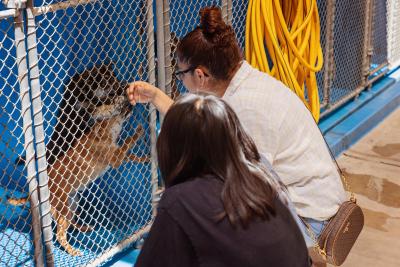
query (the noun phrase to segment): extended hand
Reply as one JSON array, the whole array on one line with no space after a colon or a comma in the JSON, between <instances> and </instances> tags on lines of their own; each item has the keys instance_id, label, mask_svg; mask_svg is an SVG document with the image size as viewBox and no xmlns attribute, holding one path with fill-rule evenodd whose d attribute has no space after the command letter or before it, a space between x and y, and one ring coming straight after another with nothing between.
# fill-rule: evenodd
<instances>
[{"instance_id":1,"label":"extended hand","mask_svg":"<svg viewBox=\"0 0 400 267\"><path fill-rule=\"evenodd\" d=\"M134 105L137 103L152 103L155 98L156 95L159 90L158 88L146 82L141 81L137 81L130 84L129 85L126 92L129 100L132 105Z\"/></svg>"},{"instance_id":2,"label":"extended hand","mask_svg":"<svg viewBox=\"0 0 400 267\"><path fill-rule=\"evenodd\" d=\"M141 81L137 81L130 84L126 91L129 101L132 105L136 105L138 103L151 103L158 109L160 113L165 114L169 108L173 104L173 100L162 91L158 88L146 82Z\"/></svg>"}]
</instances>

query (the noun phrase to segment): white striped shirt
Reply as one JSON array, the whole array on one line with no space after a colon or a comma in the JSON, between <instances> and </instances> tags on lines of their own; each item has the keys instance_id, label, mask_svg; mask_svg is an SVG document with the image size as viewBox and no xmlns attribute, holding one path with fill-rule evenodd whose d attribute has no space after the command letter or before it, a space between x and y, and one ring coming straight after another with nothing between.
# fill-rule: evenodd
<instances>
[{"instance_id":1,"label":"white striped shirt","mask_svg":"<svg viewBox=\"0 0 400 267\"><path fill-rule=\"evenodd\" d=\"M222 98L230 104L237 114L241 122L254 140L258 149L272 164L275 170L286 185L297 212L300 216L320 220L327 220L336 213L341 203L346 200L346 195L338 173L321 134L311 114L297 95L278 80L250 66L247 62L243 61L242 65L233 78Z\"/></svg>"}]
</instances>

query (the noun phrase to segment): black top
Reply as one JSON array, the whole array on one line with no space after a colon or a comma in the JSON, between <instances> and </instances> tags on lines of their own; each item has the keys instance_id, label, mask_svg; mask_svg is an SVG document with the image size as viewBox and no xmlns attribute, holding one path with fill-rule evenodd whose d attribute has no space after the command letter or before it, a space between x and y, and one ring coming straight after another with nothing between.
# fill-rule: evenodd
<instances>
[{"instance_id":1,"label":"black top","mask_svg":"<svg viewBox=\"0 0 400 267\"><path fill-rule=\"evenodd\" d=\"M135 266L158 267L188 267L192 266L211 267L236 267L295 266L310 266L311 264L303 237L289 211L277 198L275 202L276 216L265 221L257 220L249 224L247 229L232 226L227 218L217 222L216 216L224 209L221 198L222 182L211 176L201 178L197 178L168 188L163 195L159 205L158 213L148 236L144 244Z\"/></svg>"}]
</instances>

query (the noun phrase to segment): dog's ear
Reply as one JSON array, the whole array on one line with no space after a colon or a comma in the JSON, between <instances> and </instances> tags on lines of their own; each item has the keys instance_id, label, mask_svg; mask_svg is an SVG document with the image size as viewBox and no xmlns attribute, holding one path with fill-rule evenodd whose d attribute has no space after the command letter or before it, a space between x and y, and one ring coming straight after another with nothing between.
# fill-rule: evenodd
<instances>
[{"instance_id":1,"label":"dog's ear","mask_svg":"<svg viewBox=\"0 0 400 267\"><path fill-rule=\"evenodd\" d=\"M108 59L105 59L101 65L102 66L112 70L115 65L116 65L115 62L114 62L111 60L107 58Z\"/></svg>"},{"instance_id":2,"label":"dog's ear","mask_svg":"<svg viewBox=\"0 0 400 267\"><path fill-rule=\"evenodd\" d=\"M69 93L76 97L80 96L81 94L86 92L82 91L86 86L86 84L90 83L91 75L91 74L90 70L85 70L84 72L78 73L75 74L67 85L66 90Z\"/></svg>"},{"instance_id":3,"label":"dog's ear","mask_svg":"<svg viewBox=\"0 0 400 267\"><path fill-rule=\"evenodd\" d=\"M94 68L95 68L99 71L102 72L108 70L106 71L110 70L114 70L113 69L115 65L115 63L109 59L107 58L100 63L95 65Z\"/></svg>"},{"instance_id":4,"label":"dog's ear","mask_svg":"<svg viewBox=\"0 0 400 267\"><path fill-rule=\"evenodd\" d=\"M76 81L85 80L89 78L92 71L89 69L90 70L86 70L81 73L79 73L74 76L75 80Z\"/></svg>"}]
</instances>

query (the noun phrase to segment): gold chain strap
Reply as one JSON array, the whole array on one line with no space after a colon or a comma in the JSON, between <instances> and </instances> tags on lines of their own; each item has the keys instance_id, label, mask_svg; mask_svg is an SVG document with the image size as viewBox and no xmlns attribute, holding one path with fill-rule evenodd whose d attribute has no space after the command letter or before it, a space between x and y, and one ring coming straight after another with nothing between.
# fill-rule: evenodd
<instances>
[{"instance_id":1,"label":"gold chain strap","mask_svg":"<svg viewBox=\"0 0 400 267\"><path fill-rule=\"evenodd\" d=\"M326 260L327 254L325 248L321 248L315 234L311 228L310 224L306 222L303 218L300 217L300 218L303 222L304 223L309 234L311 238L314 242L314 248L322 257L326 262ZM350 186L347 179L346 178L343 174L336 161L335 159L335 161L337 166L342 180L345 186L346 190L346 191L350 192L350 201L353 201L351 202L356 203L356 198L354 194L351 190Z\"/></svg>"},{"instance_id":2,"label":"gold chain strap","mask_svg":"<svg viewBox=\"0 0 400 267\"><path fill-rule=\"evenodd\" d=\"M338 167L341 178L345 186L347 192L348 191L350 194L350 201L353 201L351 202L356 203L356 198L354 192L353 193L348 182L346 178L339 167L336 161L337 168Z\"/></svg>"},{"instance_id":3,"label":"gold chain strap","mask_svg":"<svg viewBox=\"0 0 400 267\"><path fill-rule=\"evenodd\" d=\"M324 137L323 134L317 124L317 127L320 131L323 139L331 156L331 157L335 163L337 170L344 185L346 191L350 193L350 201L354 203L356 203L356 198L354 192L352 191L347 179L346 178L342 171L331 150L330 150L329 146ZM303 222L304 223L309 234L311 238L314 242L314 247L321 256L326 261L327 254L325 248L321 248L315 234L311 228L311 226L304 219L300 217L300 218Z\"/></svg>"},{"instance_id":4,"label":"gold chain strap","mask_svg":"<svg viewBox=\"0 0 400 267\"><path fill-rule=\"evenodd\" d=\"M347 180L333 154L321 130L318 126L318 124L316 124L317 127L320 132L323 139L329 152L331 157L335 164L338 172L344 184L345 190L348 192L350 192L350 201L356 203L356 198L353 192L352 191L350 186Z\"/></svg>"},{"instance_id":5,"label":"gold chain strap","mask_svg":"<svg viewBox=\"0 0 400 267\"><path fill-rule=\"evenodd\" d=\"M314 247L321 256L326 261L327 254L325 248L321 248L315 234L311 228L310 224L306 222L303 218L300 217L303 222L304 223L309 234L311 238L314 242ZM346 191L350 192L350 200L354 203L356 203L356 198L354 194L351 190L351 188L346 178L339 167L338 163L337 162L334 158L332 154L331 155L335 162L342 181L346 190ZM330 150L328 146L329 152Z\"/></svg>"},{"instance_id":6,"label":"gold chain strap","mask_svg":"<svg viewBox=\"0 0 400 267\"><path fill-rule=\"evenodd\" d=\"M326 248L321 248L319 245L319 243L315 234L311 228L310 224L305 221L301 216L300 218L305 225L308 232L311 238L314 242L314 246L313 246L316 251L321 255L324 260L325 262L326 260L327 255L325 249Z\"/></svg>"}]
</instances>

